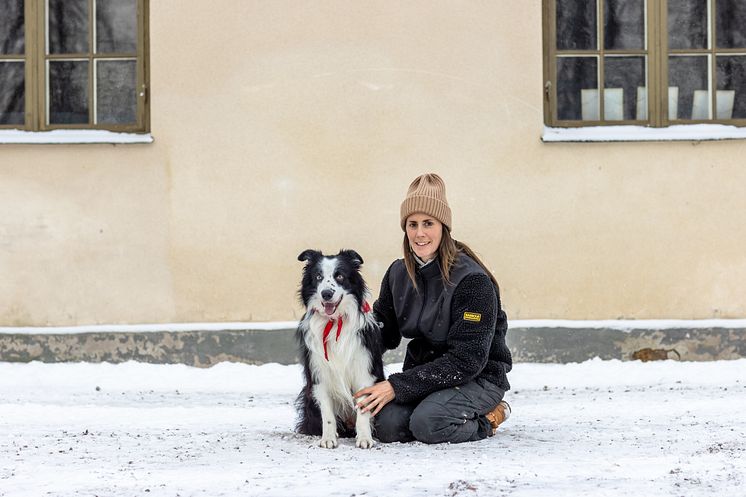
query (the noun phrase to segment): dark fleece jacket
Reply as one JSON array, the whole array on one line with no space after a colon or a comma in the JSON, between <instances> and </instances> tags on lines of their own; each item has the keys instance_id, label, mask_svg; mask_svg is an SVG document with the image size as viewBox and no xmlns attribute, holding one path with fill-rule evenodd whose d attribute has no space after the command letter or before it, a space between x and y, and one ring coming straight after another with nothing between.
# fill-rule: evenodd
<instances>
[{"instance_id":1,"label":"dark fleece jacket","mask_svg":"<svg viewBox=\"0 0 746 497\"><path fill-rule=\"evenodd\" d=\"M388 269L383 279L379 297L372 308L383 325L383 341L386 348L395 349L403 337L412 339L408 345L403 371L388 377L396 396L395 401L401 403L417 402L434 391L464 384L475 379L487 380L505 391L510 388L506 375L512 369L512 357L506 345L507 319L501 307L498 290L483 269L473 260L462 252L451 271L451 285L443 281L438 260L416 269L417 290L409 277L402 259L395 261Z\"/></svg>"}]
</instances>

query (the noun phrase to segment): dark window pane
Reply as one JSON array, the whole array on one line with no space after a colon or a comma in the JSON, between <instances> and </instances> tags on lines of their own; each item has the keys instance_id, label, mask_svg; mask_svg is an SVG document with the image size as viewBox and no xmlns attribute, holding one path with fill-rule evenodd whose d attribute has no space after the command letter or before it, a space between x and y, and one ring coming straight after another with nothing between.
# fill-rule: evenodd
<instances>
[{"instance_id":1,"label":"dark window pane","mask_svg":"<svg viewBox=\"0 0 746 497\"><path fill-rule=\"evenodd\" d=\"M557 22L557 50L568 50L597 49L597 9L595 0L557 0L557 10L556 14Z\"/></svg>"},{"instance_id":2,"label":"dark window pane","mask_svg":"<svg viewBox=\"0 0 746 497\"><path fill-rule=\"evenodd\" d=\"M49 54L85 53L89 52L88 35L89 24L88 13L88 0L48 0L48 17L49 23L48 28Z\"/></svg>"},{"instance_id":3,"label":"dark window pane","mask_svg":"<svg viewBox=\"0 0 746 497\"><path fill-rule=\"evenodd\" d=\"M49 61L49 124L80 124L89 122L88 109L88 61Z\"/></svg>"},{"instance_id":4,"label":"dark window pane","mask_svg":"<svg viewBox=\"0 0 746 497\"><path fill-rule=\"evenodd\" d=\"M96 7L96 29L97 53L120 53L137 52L137 19L136 0L97 0Z\"/></svg>"},{"instance_id":5,"label":"dark window pane","mask_svg":"<svg viewBox=\"0 0 746 497\"><path fill-rule=\"evenodd\" d=\"M0 53L5 54L23 54L25 50L24 21L24 0L0 0Z\"/></svg>"},{"instance_id":6,"label":"dark window pane","mask_svg":"<svg viewBox=\"0 0 746 497\"><path fill-rule=\"evenodd\" d=\"M746 48L746 1L742 0L717 0L716 9L716 17L717 47L722 48Z\"/></svg>"},{"instance_id":7,"label":"dark window pane","mask_svg":"<svg viewBox=\"0 0 746 497\"><path fill-rule=\"evenodd\" d=\"M717 117L720 119L746 119L746 56L717 56Z\"/></svg>"},{"instance_id":8,"label":"dark window pane","mask_svg":"<svg viewBox=\"0 0 746 497\"><path fill-rule=\"evenodd\" d=\"M668 40L670 49L708 48L707 33L708 33L707 20L707 0L668 0Z\"/></svg>"},{"instance_id":9,"label":"dark window pane","mask_svg":"<svg viewBox=\"0 0 746 497\"><path fill-rule=\"evenodd\" d=\"M137 108L136 89L136 61L97 61L97 123L110 124L135 124Z\"/></svg>"},{"instance_id":10,"label":"dark window pane","mask_svg":"<svg viewBox=\"0 0 746 497\"><path fill-rule=\"evenodd\" d=\"M604 16L604 38L605 48L610 50L621 49L645 49L644 37L645 33L645 0L606 0Z\"/></svg>"},{"instance_id":11,"label":"dark window pane","mask_svg":"<svg viewBox=\"0 0 746 497\"><path fill-rule=\"evenodd\" d=\"M709 56L669 56L669 107L675 105L676 109L669 109L669 118L674 119L710 119L711 99L708 74ZM671 98L677 94L679 98Z\"/></svg>"},{"instance_id":12,"label":"dark window pane","mask_svg":"<svg viewBox=\"0 0 746 497\"><path fill-rule=\"evenodd\" d=\"M604 119L609 120L622 120L647 119L647 96L645 62L645 57L637 56L633 57L604 57Z\"/></svg>"},{"instance_id":13,"label":"dark window pane","mask_svg":"<svg viewBox=\"0 0 746 497\"><path fill-rule=\"evenodd\" d=\"M599 116L598 93L598 57L557 57L557 80L558 120L598 120Z\"/></svg>"},{"instance_id":14,"label":"dark window pane","mask_svg":"<svg viewBox=\"0 0 746 497\"><path fill-rule=\"evenodd\" d=\"M25 111L25 85L24 62L18 61L5 61L0 63L0 124L18 124L23 125L25 121L24 113Z\"/></svg>"}]
</instances>

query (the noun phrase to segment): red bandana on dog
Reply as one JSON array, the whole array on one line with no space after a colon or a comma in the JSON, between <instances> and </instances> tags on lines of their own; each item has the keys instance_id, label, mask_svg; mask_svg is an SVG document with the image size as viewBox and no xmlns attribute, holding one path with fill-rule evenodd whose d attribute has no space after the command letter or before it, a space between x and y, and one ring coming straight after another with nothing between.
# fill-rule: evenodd
<instances>
[{"instance_id":1,"label":"red bandana on dog","mask_svg":"<svg viewBox=\"0 0 746 497\"><path fill-rule=\"evenodd\" d=\"M330 319L327 323L325 327L323 332L322 341L324 349L324 355L326 360L329 361L328 357L327 344L327 339L330 333L334 323L334 319ZM334 341L338 341L341 331L343 323L340 315L337 321L338 325L337 324L336 340ZM363 313L368 313L372 309L367 301L363 303L362 309Z\"/></svg>"}]
</instances>

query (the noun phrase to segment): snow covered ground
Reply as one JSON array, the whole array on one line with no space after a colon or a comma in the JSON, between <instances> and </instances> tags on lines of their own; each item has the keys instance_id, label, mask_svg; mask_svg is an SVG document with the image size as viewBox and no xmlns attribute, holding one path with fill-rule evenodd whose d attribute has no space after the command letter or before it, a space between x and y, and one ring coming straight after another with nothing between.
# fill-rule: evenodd
<instances>
[{"instance_id":1,"label":"snow covered ground","mask_svg":"<svg viewBox=\"0 0 746 497\"><path fill-rule=\"evenodd\" d=\"M509 377L514 389L507 394L515 413L496 436L479 442L456 445L379 444L369 451L354 448L354 440L343 440L336 450L320 449L313 438L293 434L294 413L292 402L300 386L300 371L296 366L221 364L206 370L177 365L123 364L0 364L0 496L135 496L247 495L268 496L565 496L746 495L746 360L692 363L670 361L645 363L594 360L579 364L517 364Z\"/></svg>"}]
</instances>

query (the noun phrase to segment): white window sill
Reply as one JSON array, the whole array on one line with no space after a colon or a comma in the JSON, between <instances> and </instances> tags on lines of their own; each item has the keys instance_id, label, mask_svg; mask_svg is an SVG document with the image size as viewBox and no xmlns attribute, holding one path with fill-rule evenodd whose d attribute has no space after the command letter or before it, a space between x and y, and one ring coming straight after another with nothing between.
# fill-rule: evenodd
<instances>
[{"instance_id":1,"label":"white window sill","mask_svg":"<svg viewBox=\"0 0 746 497\"><path fill-rule=\"evenodd\" d=\"M691 125L677 125L664 128L657 128L627 125L613 126L602 126L567 128L545 127L541 138L543 142L626 142L649 141L702 141L717 140L746 139L746 127L740 127L717 124L693 124Z\"/></svg>"},{"instance_id":2,"label":"white window sill","mask_svg":"<svg viewBox=\"0 0 746 497\"><path fill-rule=\"evenodd\" d=\"M0 144L120 144L153 143L153 136L148 133L122 133L103 130L57 130L38 132L15 130L0 130Z\"/></svg>"}]
</instances>

